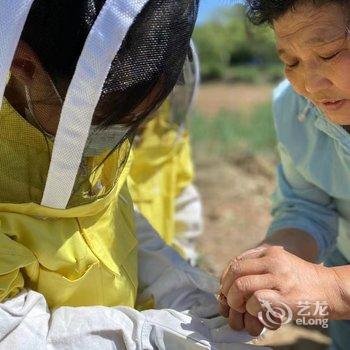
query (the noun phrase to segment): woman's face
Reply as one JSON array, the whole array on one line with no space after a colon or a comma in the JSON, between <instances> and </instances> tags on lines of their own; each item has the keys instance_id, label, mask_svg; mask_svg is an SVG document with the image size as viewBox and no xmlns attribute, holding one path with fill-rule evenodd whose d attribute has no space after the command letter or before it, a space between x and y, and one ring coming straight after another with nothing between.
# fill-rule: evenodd
<instances>
[{"instance_id":1,"label":"woman's face","mask_svg":"<svg viewBox=\"0 0 350 350\"><path fill-rule=\"evenodd\" d=\"M338 125L350 125L350 34L348 28L350 13L350 5L348 10L339 4L329 4L319 7L310 4L298 5L294 11L290 11L274 22L274 29L277 41L277 48L280 58L284 62L286 76L292 85L295 91L309 99L324 112L329 119Z\"/></svg>"}]
</instances>

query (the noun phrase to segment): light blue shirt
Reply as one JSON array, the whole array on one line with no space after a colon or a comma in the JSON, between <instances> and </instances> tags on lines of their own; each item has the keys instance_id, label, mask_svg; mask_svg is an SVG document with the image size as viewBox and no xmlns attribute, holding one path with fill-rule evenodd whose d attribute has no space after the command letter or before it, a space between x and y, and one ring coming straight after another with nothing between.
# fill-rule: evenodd
<instances>
[{"instance_id":1,"label":"light blue shirt","mask_svg":"<svg viewBox=\"0 0 350 350\"><path fill-rule=\"evenodd\" d=\"M274 90L274 98L273 113L281 162L277 170L277 189L273 196L273 205L272 209L273 221L269 229L268 234L283 228L297 228L305 231L314 237L318 245L318 260L323 261L332 253L338 241L338 248L350 262L350 135L342 127L331 122L314 106L303 97L295 93L290 84L285 80Z\"/></svg>"}]
</instances>

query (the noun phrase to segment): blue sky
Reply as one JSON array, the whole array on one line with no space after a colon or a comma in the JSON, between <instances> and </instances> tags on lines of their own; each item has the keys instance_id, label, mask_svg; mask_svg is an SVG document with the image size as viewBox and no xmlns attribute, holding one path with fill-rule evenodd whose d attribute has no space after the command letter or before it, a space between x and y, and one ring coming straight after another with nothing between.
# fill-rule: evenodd
<instances>
[{"instance_id":1,"label":"blue sky","mask_svg":"<svg viewBox=\"0 0 350 350\"><path fill-rule=\"evenodd\" d=\"M228 6L241 2L238 0L201 0L201 2L199 14L198 23L202 23L206 20L211 17L211 16L218 8L226 6Z\"/></svg>"}]
</instances>

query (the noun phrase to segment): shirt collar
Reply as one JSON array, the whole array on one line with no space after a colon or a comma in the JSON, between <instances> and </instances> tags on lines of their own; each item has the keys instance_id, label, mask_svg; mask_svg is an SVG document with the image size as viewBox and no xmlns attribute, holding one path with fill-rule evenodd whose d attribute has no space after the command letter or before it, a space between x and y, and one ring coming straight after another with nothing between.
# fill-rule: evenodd
<instances>
[{"instance_id":1,"label":"shirt collar","mask_svg":"<svg viewBox=\"0 0 350 350\"><path fill-rule=\"evenodd\" d=\"M318 108L313 105L310 111L310 115L314 117L315 121L314 123L315 127L322 131L339 143L344 149L350 153L350 134L341 126L334 123L327 118Z\"/></svg>"}]
</instances>

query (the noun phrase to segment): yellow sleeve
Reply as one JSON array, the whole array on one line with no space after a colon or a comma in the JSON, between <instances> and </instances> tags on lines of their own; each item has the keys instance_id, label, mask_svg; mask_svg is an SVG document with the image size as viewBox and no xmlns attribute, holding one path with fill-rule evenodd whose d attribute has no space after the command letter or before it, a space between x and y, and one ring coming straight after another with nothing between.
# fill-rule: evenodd
<instances>
[{"instance_id":1,"label":"yellow sleeve","mask_svg":"<svg viewBox=\"0 0 350 350\"><path fill-rule=\"evenodd\" d=\"M186 132L182 135L181 146L177 155L177 166L176 189L176 196L179 196L183 190L193 182L194 176L194 167L192 157L192 152L190 138L188 131L184 131Z\"/></svg>"},{"instance_id":2,"label":"yellow sleeve","mask_svg":"<svg viewBox=\"0 0 350 350\"><path fill-rule=\"evenodd\" d=\"M24 280L21 271L21 269L36 262L35 257L31 251L24 246L18 243L0 230L0 302L2 302L6 299L15 296L24 286Z\"/></svg>"}]
</instances>

